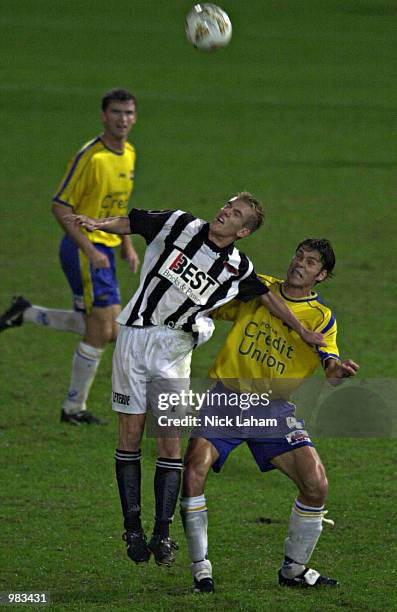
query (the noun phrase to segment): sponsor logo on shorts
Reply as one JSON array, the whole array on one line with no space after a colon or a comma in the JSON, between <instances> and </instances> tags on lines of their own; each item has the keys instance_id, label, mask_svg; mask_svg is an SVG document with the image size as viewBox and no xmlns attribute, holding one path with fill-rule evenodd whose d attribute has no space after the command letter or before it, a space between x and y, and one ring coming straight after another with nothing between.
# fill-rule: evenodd
<instances>
[{"instance_id":1,"label":"sponsor logo on shorts","mask_svg":"<svg viewBox=\"0 0 397 612\"><path fill-rule=\"evenodd\" d=\"M306 430L296 430L292 432L287 434L286 437L287 440L290 445L295 445L302 442L311 442L311 440Z\"/></svg>"},{"instance_id":2,"label":"sponsor logo on shorts","mask_svg":"<svg viewBox=\"0 0 397 612\"><path fill-rule=\"evenodd\" d=\"M188 297L196 304L201 305L205 305L210 297L219 287L218 282L211 277L208 273L201 270L183 253L175 248L159 270L160 275L170 281L174 286Z\"/></svg>"},{"instance_id":3,"label":"sponsor logo on shorts","mask_svg":"<svg viewBox=\"0 0 397 612\"><path fill-rule=\"evenodd\" d=\"M115 392L113 392L113 402L118 404L121 405L129 406L130 404L130 396L128 395L123 394Z\"/></svg>"},{"instance_id":4,"label":"sponsor logo on shorts","mask_svg":"<svg viewBox=\"0 0 397 612\"><path fill-rule=\"evenodd\" d=\"M297 430L298 429L302 430L304 425L304 422L300 420L297 420L296 417L292 416L287 416L286 419L286 423L289 428Z\"/></svg>"}]
</instances>

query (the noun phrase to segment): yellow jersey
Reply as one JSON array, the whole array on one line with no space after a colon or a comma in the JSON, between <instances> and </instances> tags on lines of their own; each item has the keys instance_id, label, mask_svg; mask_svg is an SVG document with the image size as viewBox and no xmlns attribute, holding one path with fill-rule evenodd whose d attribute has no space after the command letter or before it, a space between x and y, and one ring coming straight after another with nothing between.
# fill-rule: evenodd
<instances>
[{"instance_id":1,"label":"yellow jersey","mask_svg":"<svg viewBox=\"0 0 397 612\"><path fill-rule=\"evenodd\" d=\"M127 215L127 204L133 188L134 172L136 154L132 145L126 141L123 153L110 150L98 137L83 146L76 156L70 160L58 191L52 201L71 207L76 214L84 214L91 217L98 218ZM97 230L93 232L83 231L92 242L101 243L110 247L118 246L121 242L120 235L110 234Z\"/></svg>"},{"instance_id":2,"label":"yellow jersey","mask_svg":"<svg viewBox=\"0 0 397 612\"><path fill-rule=\"evenodd\" d=\"M310 377L318 366L330 358L339 359L339 351L336 343L337 327L335 316L316 293L304 298L288 298L283 291L283 281L271 276L257 274L262 282L283 299L300 322L308 329L323 333L326 347L312 347L305 343L299 335L274 315L256 298L248 302L234 300L213 311L210 315L215 319L233 321L233 325L209 372L211 378L222 380L224 385L236 390L261 392L271 390L273 399L280 398L289 399L293 391L301 385L304 379Z\"/></svg>"}]
</instances>

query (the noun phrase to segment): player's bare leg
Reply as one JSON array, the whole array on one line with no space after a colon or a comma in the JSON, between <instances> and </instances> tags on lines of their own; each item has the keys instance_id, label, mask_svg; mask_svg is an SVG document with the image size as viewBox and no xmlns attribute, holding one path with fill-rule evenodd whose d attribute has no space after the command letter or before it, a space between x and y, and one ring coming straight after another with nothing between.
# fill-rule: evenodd
<instances>
[{"instance_id":1,"label":"player's bare leg","mask_svg":"<svg viewBox=\"0 0 397 612\"><path fill-rule=\"evenodd\" d=\"M74 425L84 424L101 424L100 420L87 411L86 404L89 392L93 382L104 350L108 343L115 340L117 336L117 324L115 320L120 311L120 305L112 305L102 308L94 307L90 313L84 316L85 322L85 333L83 339L79 344L73 357L71 379L67 397L64 403L61 413L61 421L67 422Z\"/></svg>"},{"instance_id":2,"label":"player's bare leg","mask_svg":"<svg viewBox=\"0 0 397 612\"><path fill-rule=\"evenodd\" d=\"M191 438L189 442L185 455L184 462L184 469L182 491L183 497L194 497L199 495L203 495L205 484L209 470L220 454L210 441L204 438Z\"/></svg>"},{"instance_id":3,"label":"player's bare leg","mask_svg":"<svg viewBox=\"0 0 397 612\"><path fill-rule=\"evenodd\" d=\"M304 446L292 451L278 456L272 459L271 463L295 482L299 490L298 500L305 505L322 507L325 503L328 491L328 484L324 466L315 448L310 446Z\"/></svg>"},{"instance_id":4,"label":"player's bare leg","mask_svg":"<svg viewBox=\"0 0 397 612\"><path fill-rule=\"evenodd\" d=\"M192 438L189 443L185 456L185 466L183 478L181 506L181 514L191 560L191 569L194 580L194 592L214 592L214 586L212 578L212 567L208 557L208 514L204 492L205 483L210 468L220 455L211 442L203 438Z\"/></svg>"},{"instance_id":5,"label":"player's bare leg","mask_svg":"<svg viewBox=\"0 0 397 612\"><path fill-rule=\"evenodd\" d=\"M118 412L118 419L119 432L118 443L118 449L128 452L135 452L139 451L140 445L144 430L146 418L146 413L136 414L130 414Z\"/></svg>"},{"instance_id":6,"label":"player's bare leg","mask_svg":"<svg viewBox=\"0 0 397 612\"><path fill-rule=\"evenodd\" d=\"M120 304L113 305L101 308L94 307L89 315L85 315L86 331L83 340L92 346L98 348L104 348L109 343L116 340L119 325L115 321L121 310Z\"/></svg>"},{"instance_id":7,"label":"player's bare leg","mask_svg":"<svg viewBox=\"0 0 397 612\"><path fill-rule=\"evenodd\" d=\"M145 425L146 414L128 414L118 412L119 435L118 444L115 455L115 468L124 522L125 531L123 538L127 545L127 555L136 563L148 561L150 557L150 552L147 546L147 541L141 525L141 454L140 445Z\"/></svg>"},{"instance_id":8,"label":"player's bare leg","mask_svg":"<svg viewBox=\"0 0 397 612\"><path fill-rule=\"evenodd\" d=\"M313 447L305 446L279 456L272 459L272 464L294 481L298 488L299 493L291 512L288 535L285 541L285 558L279 573L279 583L288 586L302 586L309 587L326 585L331 586L336 586L338 581L322 576L314 570L306 568L314 549L321 534L324 511L324 504L327 496L328 486L325 469L317 452Z\"/></svg>"}]
</instances>

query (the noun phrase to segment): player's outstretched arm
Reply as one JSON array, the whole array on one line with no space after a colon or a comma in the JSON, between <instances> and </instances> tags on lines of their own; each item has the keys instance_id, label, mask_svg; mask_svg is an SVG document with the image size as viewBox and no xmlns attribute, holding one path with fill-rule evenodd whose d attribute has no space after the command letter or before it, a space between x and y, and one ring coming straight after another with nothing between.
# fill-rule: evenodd
<instances>
[{"instance_id":1,"label":"player's outstretched arm","mask_svg":"<svg viewBox=\"0 0 397 612\"><path fill-rule=\"evenodd\" d=\"M130 220L128 216L110 217L99 219L89 217L85 215L81 215L69 214L64 219L66 224L74 226L80 226L85 228L86 230L91 231L100 230L108 233L124 235L131 234Z\"/></svg>"},{"instance_id":2,"label":"player's outstretched arm","mask_svg":"<svg viewBox=\"0 0 397 612\"><path fill-rule=\"evenodd\" d=\"M326 346L323 334L309 330L302 325L282 299L277 295L270 291L267 293L263 294L260 298L262 302L269 310L273 314L285 322L290 327L298 333L305 342L311 345Z\"/></svg>"},{"instance_id":3,"label":"player's outstretched arm","mask_svg":"<svg viewBox=\"0 0 397 612\"><path fill-rule=\"evenodd\" d=\"M330 383L336 385L341 383L344 379L352 377L356 375L360 367L357 363L352 360L348 359L343 361L339 361L334 359L327 359L325 367L325 374Z\"/></svg>"}]
</instances>

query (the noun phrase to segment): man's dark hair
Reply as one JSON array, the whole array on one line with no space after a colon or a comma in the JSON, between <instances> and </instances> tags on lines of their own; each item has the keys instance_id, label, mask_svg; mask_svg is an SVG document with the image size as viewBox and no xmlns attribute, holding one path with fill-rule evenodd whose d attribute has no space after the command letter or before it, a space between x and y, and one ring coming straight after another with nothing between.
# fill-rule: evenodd
<instances>
[{"instance_id":1,"label":"man's dark hair","mask_svg":"<svg viewBox=\"0 0 397 612\"><path fill-rule=\"evenodd\" d=\"M105 93L102 98L102 111L105 111L111 102L115 101L124 102L129 101L133 101L136 107L136 98L129 90L120 88L114 88Z\"/></svg>"},{"instance_id":2,"label":"man's dark hair","mask_svg":"<svg viewBox=\"0 0 397 612\"><path fill-rule=\"evenodd\" d=\"M310 250L317 250L320 254L323 267L328 273L328 278L333 276L332 272L334 268L336 260L333 248L330 242L326 239L309 238L305 240L298 244L296 251L301 247L306 248Z\"/></svg>"}]
</instances>

